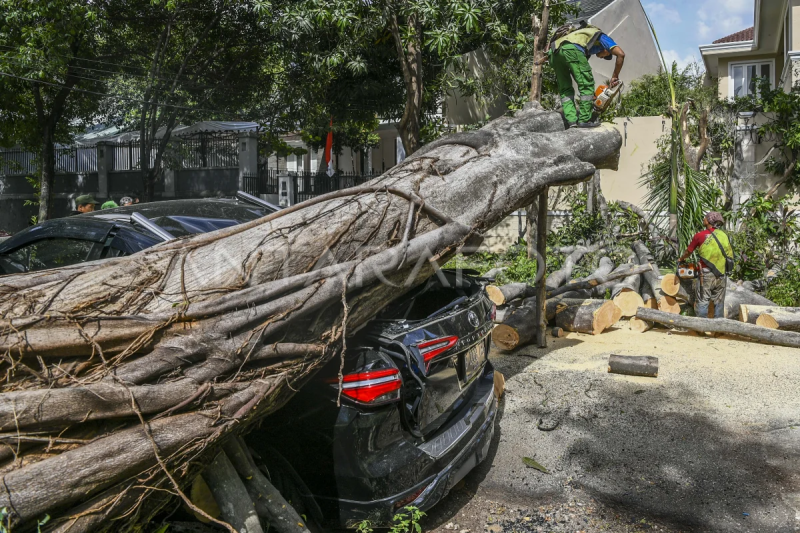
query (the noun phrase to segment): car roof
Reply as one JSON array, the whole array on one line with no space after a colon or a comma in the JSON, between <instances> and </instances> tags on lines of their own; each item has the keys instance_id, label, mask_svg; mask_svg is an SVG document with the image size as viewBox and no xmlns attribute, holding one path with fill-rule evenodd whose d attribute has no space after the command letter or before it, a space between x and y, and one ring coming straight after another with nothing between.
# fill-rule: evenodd
<instances>
[{"instance_id":1,"label":"car roof","mask_svg":"<svg viewBox=\"0 0 800 533\"><path fill-rule=\"evenodd\" d=\"M173 216L185 216L234 219L240 222L252 220L273 212L271 209L236 199L228 199L210 198L208 199L189 199L169 200L143 203L86 213L78 216L89 218L112 218L112 216L123 218L137 212L150 219Z\"/></svg>"},{"instance_id":2,"label":"car roof","mask_svg":"<svg viewBox=\"0 0 800 533\"><path fill-rule=\"evenodd\" d=\"M101 242L105 240L111 230L115 226L115 222L98 218L86 218L75 216L49 220L37 225L24 229L13 236L0 243L0 253L12 250L21 245L34 240L56 237L61 238L70 238Z\"/></svg>"}]
</instances>

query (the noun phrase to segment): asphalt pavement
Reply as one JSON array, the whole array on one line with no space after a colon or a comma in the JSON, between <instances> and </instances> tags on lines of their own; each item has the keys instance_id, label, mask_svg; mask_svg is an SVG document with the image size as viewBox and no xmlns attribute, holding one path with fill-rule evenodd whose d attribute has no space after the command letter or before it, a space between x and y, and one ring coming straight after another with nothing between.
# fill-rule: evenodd
<instances>
[{"instance_id":1,"label":"asphalt pavement","mask_svg":"<svg viewBox=\"0 0 800 533\"><path fill-rule=\"evenodd\" d=\"M423 524L425 531L490 532L565 531L675 531L800 532L800 351L725 338L711 338L662 330L637 333L622 325L597 337L571 333L565 338L548 340L548 349L528 347L514 353L492 352L491 361L506 376L506 393L500 407L495 438L488 458L455 487L446 499L430 511ZM658 356L660 365L658 378L629 377L607 373L607 360L610 354ZM531 458L547 470L548 474L523 464L523 457Z\"/></svg>"}]
</instances>

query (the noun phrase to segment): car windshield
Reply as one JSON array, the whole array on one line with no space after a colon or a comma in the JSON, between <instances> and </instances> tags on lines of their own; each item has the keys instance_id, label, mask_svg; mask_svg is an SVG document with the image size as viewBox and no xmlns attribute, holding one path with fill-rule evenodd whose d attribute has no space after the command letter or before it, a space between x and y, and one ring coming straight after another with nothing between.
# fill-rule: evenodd
<instances>
[{"instance_id":1,"label":"car windshield","mask_svg":"<svg viewBox=\"0 0 800 533\"><path fill-rule=\"evenodd\" d=\"M167 216L152 219L153 222L176 237L180 237L193 234L209 232L239 224L239 221L231 219L207 218L184 216Z\"/></svg>"}]
</instances>

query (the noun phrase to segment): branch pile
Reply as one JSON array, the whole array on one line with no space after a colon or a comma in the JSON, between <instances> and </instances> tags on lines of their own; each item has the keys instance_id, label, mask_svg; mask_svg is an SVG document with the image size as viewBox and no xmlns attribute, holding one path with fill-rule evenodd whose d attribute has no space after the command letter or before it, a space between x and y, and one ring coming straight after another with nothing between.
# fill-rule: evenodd
<instances>
[{"instance_id":1,"label":"branch pile","mask_svg":"<svg viewBox=\"0 0 800 533\"><path fill-rule=\"evenodd\" d=\"M613 128L564 131L561 116L531 107L512 117L504 117L475 132L455 134L429 144L379 178L363 186L323 196L247 224L162 244L130 257L0 279L4 381L0 391L2 506L8 509L14 531L35 530L36 521L50 514L49 531L133 530L193 482L204 463L240 470L246 458L219 455L223 445L284 403L322 363L347 351L347 336L370 319L388 303L424 280L460 249L478 245L484 232L515 210L531 203L544 187L578 183L592 177L596 167L614 168L622 141Z\"/></svg>"}]
</instances>

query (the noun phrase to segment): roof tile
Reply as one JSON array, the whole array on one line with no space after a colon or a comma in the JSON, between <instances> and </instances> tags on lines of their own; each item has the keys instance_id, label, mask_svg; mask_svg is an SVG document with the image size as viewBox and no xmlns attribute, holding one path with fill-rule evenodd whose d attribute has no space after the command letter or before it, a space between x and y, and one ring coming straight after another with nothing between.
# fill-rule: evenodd
<instances>
[{"instance_id":1,"label":"roof tile","mask_svg":"<svg viewBox=\"0 0 800 533\"><path fill-rule=\"evenodd\" d=\"M754 39L754 27L750 27L727 36L713 41L713 44L730 43L746 41L750 41Z\"/></svg>"}]
</instances>

